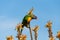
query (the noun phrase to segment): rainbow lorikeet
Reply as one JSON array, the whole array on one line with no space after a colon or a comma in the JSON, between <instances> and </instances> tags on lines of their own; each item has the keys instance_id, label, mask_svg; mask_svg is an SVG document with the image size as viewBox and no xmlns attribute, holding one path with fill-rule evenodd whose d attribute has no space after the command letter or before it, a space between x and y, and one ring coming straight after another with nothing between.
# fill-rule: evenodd
<instances>
[{"instance_id":1,"label":"rainbow lorikeet","mask_svg":"<svg viewBox=\"0 0 60 40\"><path fill-rule=\"evenodd\" d=\"M28 29L29 27L30 21L33 19L37 19L37 16L36 16L32 13L33 9L31 9L28 14L24 17L22 22L23 26L22 24L21 34L24 27L25 25Z\"/></svg>"}]
</instances>

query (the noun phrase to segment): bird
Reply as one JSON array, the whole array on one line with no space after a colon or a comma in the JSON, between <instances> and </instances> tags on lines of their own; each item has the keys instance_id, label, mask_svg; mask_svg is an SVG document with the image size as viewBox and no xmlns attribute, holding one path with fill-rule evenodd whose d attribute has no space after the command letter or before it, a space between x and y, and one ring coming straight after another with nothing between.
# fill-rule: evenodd
<instances>
[{"instance_id":1,"label":"bird","mask_svg":"<svg viewBox=\"0 0 60 40\"><path fill-rule=\"evenodd\" d=\"M22 23L23 25L22 26L21 33L22 33L24 26L28 28L30 28L30 25L29 27L31 20L36 19L37 19L37 15L36 17L32 12L33 12L33 7L28 13L28 14L24 16Z\"/></svg>"}]
</instances>

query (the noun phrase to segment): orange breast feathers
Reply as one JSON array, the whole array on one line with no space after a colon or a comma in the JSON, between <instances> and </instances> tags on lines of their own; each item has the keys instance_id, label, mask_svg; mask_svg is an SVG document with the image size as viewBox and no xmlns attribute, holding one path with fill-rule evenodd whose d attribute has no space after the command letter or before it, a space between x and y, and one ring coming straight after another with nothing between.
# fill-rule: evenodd
<instances>
[{"instance_id":1,"label":"orange breast feathers","mask_svg":"<svg viewBox=\"0 0 60 40\"><path fill-rule=\"evenodd\" d=\"M30 17L28 17L28 22L30 22L32 18Z\"/></svg>"}]
</instances>

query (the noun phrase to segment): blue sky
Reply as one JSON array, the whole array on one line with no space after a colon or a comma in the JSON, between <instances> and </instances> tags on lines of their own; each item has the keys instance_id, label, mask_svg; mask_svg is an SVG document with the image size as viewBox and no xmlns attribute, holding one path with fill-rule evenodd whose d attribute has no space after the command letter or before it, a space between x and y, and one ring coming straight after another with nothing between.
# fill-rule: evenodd
<instances>
[{"instance_id":1,"label":"blue sky","mask_svg":"<svg viewBox=\"0 0 60 40\"><path fill-rule=\"evenodd\" d=\"M54 38L56 36L58 30L59 31L60 30L60 11L59 10L60 10L60 0L0 0L0 40L6 40L6 36L8 36L8 35L13 35L15 40L17 40L16 35L17 35L17 33L16 30L14 30L16 26L19 22L21 23L23 18L31 8L34 7L34 12L33 13L38 17L38 20L33 20L31 21L31 27L34 27L35 25L38 25L40 29L39 29L38 34L39 36L38 36L38 40L48 40L50 38L48 37L48 29L47 28L45 28L45 24L47 23L47 21L51 20L54 23L52 24L52 31L53 31ZM29 30L27 28L24 28L24 30L23 30L23 34L26 34L27 35L27 40L29 40L30 39L30 36L29 36L30 34L29 34ZM54 39L59 40L57 38ZM26 32L28 32L26 33ZM27 34L28 34L28 35Z\"/></svg>"}]
</instances>

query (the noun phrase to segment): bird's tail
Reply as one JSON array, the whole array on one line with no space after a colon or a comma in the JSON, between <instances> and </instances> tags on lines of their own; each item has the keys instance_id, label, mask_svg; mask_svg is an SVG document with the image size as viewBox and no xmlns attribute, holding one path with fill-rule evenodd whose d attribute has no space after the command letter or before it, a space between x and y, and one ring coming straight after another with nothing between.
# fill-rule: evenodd
<instances>
[{"instance_id":1,"label":"bird's tail","mask_svg":"<svg viewBox=\"0 0 60 40\"><path fill-rule=\"evenodd\" d=\"M23 24L22 27L22 28L20 32L22 35L22 33L24 26Z\"/></svg>"},{"instance_id":2,"label":"bird's tail","mask_svg":"<svg viewBox=\"0 0 60 40\"><path fill-rule=\"evenodd\" d=\"M21 29L21 35L23 30L24 29Z\"/></svg>"}]
</instances>

